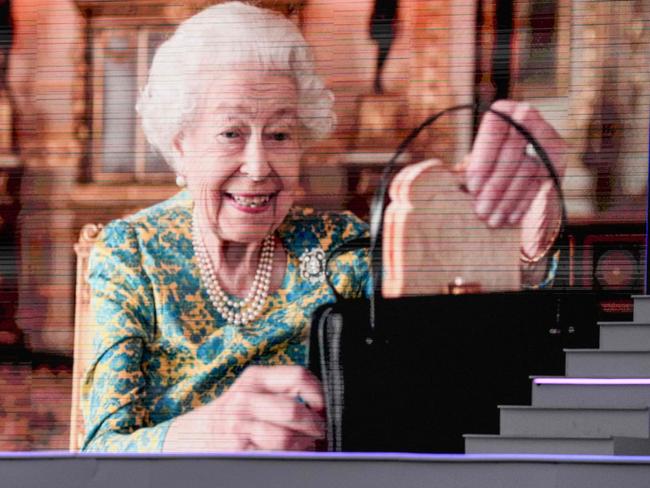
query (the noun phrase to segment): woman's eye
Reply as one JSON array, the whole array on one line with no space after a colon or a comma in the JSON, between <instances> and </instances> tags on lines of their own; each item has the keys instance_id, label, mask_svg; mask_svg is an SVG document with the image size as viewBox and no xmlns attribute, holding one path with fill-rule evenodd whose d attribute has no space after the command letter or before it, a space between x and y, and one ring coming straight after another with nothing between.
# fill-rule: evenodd
<instances>
[{"instance_id":1,"label":"woman's eye","mask_svg":"<svg viewBox=\"0 0 650 488\"><path fill-rule=\"evenodd\" d=\"M219 134L219 137L223 139L234 139L238 138L241 134L237 131L233 130L226 130L228 131L224 131Z\"/></svg>"},{"instance_id":2,"label":"woman's eye","mask_svg":"<svg viewBox=\"0 0 650 488\"><path fill-rule=\"evenodd\" d=\"M284 141L290 139L290 133L288 132L276 132L272 133L272 139L279 142Z\"/></svg>"}]
</instances>

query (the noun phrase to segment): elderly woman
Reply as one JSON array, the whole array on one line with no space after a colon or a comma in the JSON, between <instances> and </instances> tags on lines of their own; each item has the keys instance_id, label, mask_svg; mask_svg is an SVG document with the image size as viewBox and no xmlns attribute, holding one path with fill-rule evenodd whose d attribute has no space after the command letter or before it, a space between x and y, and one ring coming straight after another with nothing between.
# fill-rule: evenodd
<instances>
[{"instance_id":1,"label":"elderly woman","mask_svg":"<svg viewBox=\"0 0 650 488\"><path fill-rule=\"evenodd\" d=\"M334 124L333 97L314 72L309 49L296 26L280 15L235 1L211 7L184 22L158 50L138 106L148 140L166 157L185 189L169 200L107 226L91 256L92 309L101 328L94 344L94 356L83 387L86 434L84 451L229 451L247 449L313 449L323 437L323 403L319 383L303 368L310 316L319 305L335 300L321 273L306 265L318 255L367 233L366 224L349 213L320 214L293 206L298 183L299 162L308 140L326 136ZM553 236L559 208L539 166L525 151L526 142L497 118L487 116L481 126L468 169L468 186L476 198L476 212L492 226L521 221L530 229L522 253L530 258L543 254ZM327 269L339 294L348 297L364 296L370 286L366 251L359 250L336 255ZM522 104L502 101L497 107L525 125L543 142L556 164L561 160L562 140L533 110Z\"/></svg>"}]
</instances>

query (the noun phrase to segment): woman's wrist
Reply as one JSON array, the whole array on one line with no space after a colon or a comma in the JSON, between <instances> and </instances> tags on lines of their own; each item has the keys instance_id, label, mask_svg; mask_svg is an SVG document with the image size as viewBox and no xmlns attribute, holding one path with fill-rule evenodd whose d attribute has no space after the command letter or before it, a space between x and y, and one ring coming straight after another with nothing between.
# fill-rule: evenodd
<instances>
[{"instance_id":1,"label":"woman's wrist","mask_svg":"<svg viewBox=\"0 0 650 488\"><path fill-rule=\"evenodd\" d=\"M205 442L205 438L200 433L192 431L194 426L193 417L194 411L175 417L170 421L170 425L163 443L163 452L204 452L209 450L207 445L198 445Z\"/></svg>"},{"instance_id":2,"label":"woman's wrist","mask_svg":"<svg viewBox=\"0 0 650 488\"><path fill-rule=\"evenodd\" d=\"M181 416L174 419L170 421L170 425L167 431L167 433L163 442L162 451L165 452L182 452L186 450L182 445L182 436L179 435L180 429L179 420L182 424Z\"/></svg>"},{"instance_id":3,"label":"woman's wrist","mask_svg":"<svg viewBox=\"0 0 650 488\"><path fill-rule=\"evenodd\" d=\"M549 180L540 191L522 223L522 245L520 255L520 260L526 268L537 268L541 261L545 261L559 234L562 223L562 209L557 191Z\"/></svg>"}]
</instances>

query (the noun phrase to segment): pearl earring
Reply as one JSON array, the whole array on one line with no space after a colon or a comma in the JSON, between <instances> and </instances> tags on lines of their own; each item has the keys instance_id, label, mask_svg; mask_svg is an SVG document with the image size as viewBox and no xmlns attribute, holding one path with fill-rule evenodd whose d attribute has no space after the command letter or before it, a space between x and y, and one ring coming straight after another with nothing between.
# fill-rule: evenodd
<instances>
[{"instance_id":1,"label":"pearl earring","mask_svg":"<svg viewBox=\"0 0 650 488\"><path fill-rule=\"evenodd\" d=\"M176 184L177 186L182 188L186 186L187 182L185 177L181 175L177 175L176 178Z\"/></svg>"}]
</instances>

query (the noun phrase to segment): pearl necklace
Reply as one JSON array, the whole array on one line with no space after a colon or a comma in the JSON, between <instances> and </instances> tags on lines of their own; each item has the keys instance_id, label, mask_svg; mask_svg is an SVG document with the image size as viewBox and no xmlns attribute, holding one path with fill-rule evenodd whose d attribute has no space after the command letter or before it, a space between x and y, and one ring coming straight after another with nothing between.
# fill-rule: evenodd
<instances>
[{"instance_id":1,"label":"pearl necklace","mask_svg":"<svg viewBox=\"0 0 650 488\"><path fill-rule=\"evenodd\" d=\"M264 238L259 262L251 288L244 299L232 299L227 296L220 285L210 257L195 225L192 225L192 240L195 252L198 259L200 275L207 289L208 296L219 313L229 324L246 326L259 317L263 309L269 293L275 247L275 240L272 234Z\"/></svg>"}]
</instances>

